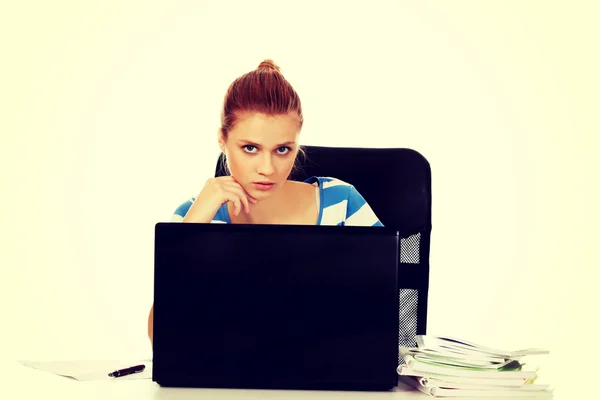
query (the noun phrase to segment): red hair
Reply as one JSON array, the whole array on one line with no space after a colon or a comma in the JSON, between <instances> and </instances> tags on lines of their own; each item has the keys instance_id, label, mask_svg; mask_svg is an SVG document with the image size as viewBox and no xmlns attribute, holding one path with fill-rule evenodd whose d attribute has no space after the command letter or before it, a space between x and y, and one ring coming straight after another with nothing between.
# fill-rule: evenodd
<instances>
[{"instance_id":1,"label":"red hair","mask_svg":"<svg viewBox=\"0 0 600 400\"><path fill-rule=\"evenodd\" d=\"M241 76L234 81L227 90L221 115L221 133L226 140L229 131L233 128L241 114L248 112L262 113L270 116L281 115L292 113L297 117L300 130L303 124L303 116L300 98L289 82L285 79L278 66L272 60L268 59L260 63L257 69Z\"/></svg>"}]
</instances>

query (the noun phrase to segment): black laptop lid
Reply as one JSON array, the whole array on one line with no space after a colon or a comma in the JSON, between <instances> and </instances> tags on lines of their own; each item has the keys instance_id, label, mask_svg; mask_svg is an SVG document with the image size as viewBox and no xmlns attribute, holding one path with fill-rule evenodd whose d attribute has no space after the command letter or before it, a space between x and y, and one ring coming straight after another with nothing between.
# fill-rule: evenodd
<instances>
[{"instance_id":1,"label":"black laptop lid","mask_svg":"<svg viewBox=\"0 0 600 400\"><path fill-rule=\"evenodd\" d=\"M396 385L398 356L398 291L397 287L398 233L388 228L305 226L195 224L189 223L158 223L156 227L155 256L154 355L153 380L165 386L246 388L335 389L386 389Z\"/></svg>"}]
</instances>

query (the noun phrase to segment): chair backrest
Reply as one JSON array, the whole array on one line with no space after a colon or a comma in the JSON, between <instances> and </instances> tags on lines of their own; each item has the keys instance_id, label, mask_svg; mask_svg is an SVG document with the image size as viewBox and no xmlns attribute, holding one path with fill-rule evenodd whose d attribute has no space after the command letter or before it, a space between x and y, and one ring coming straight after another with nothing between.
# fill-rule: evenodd
<instances>
[{"instance_id":1,"label":"chair backrest","mask_svg":"<svg viewBox=\"0 0 600 400\"><path fill-rule=\"evenodd\" d=\"M398 229L401 234L399 287L400 309L399 344L407 346L416 346L415 335L426 334L428 289L429 285L429 263L431 224L431 171L429 162L415 150L403 148L363 148L304 146L306 155L298 157L298 168L292 172L290 179L301 181L313 176L335 177L353 185L363 196L384 225ZM225 159L222 154L218 161L215 176L225 176Z\"/></svg>"}]
</instances>

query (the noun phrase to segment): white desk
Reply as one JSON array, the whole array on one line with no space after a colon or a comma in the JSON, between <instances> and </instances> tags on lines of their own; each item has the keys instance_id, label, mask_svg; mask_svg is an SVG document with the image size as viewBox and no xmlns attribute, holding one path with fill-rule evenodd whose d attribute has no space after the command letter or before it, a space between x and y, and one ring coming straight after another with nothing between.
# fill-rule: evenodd
<instances>
[{"instance_id":1,"label":"white desk","mask_svg":"<svg viewBox=\"0 0 600 400\"><path fill-rule=\"evenodd\" d=\"M382 400L427 399L431 397L403 386L392 392L350 392L250 390L194 389L162 388L150 379L119 381L79 381L26 367L15 361L0 362L0 398L11 399L34 399L89 400L103 399L152 400L186 400L197 399L208 400L215 399L219 400L240 399L286 399L301 400L305 399L352 400L369 400L373 399Z\"/></svg>"}]
</instances>

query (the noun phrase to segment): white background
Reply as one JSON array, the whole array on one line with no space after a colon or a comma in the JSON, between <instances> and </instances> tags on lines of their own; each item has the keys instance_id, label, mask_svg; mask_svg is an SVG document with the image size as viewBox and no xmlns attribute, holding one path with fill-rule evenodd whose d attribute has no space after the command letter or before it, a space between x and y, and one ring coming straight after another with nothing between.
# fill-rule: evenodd
<instances>
[{"instance_id":1,"label":"white background","mask_svg":"<svg viewBox=\"0 0 600 400\"><path fill-rule=\"evenodd\" d=\"M596 158L598 138L599 80L597 9L594 2L490 1L425 2L141 1L40 1L1 6L0 36L2 40L1 107L2 216L0 300L0 357L8 359L64 359L148 357L147 318L152 299L154 223L169 219L176 206L198 192L213 171L218 151L216 135L224 92L232 80L272 57L301 96L305 113L304 144L340 146L407 147L419 151L430 161L433 173L433 222L428 333L457 336L483 344L508 348L545 347L553 353L539 362L557 387L567 387L579 370L560 371L575 356L578 367L591 362L584 349L573 353L579 340L595 338L597 314L598 164Z\"/></svg>"}]
</instances>

